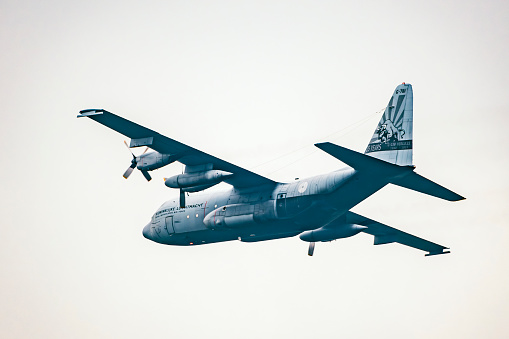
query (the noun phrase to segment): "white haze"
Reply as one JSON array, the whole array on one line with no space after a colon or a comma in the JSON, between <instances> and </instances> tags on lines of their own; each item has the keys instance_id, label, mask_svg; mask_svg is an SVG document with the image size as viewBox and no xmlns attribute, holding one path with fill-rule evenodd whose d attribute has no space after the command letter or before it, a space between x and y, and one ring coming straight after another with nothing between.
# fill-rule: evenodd
<instances>
[{"instance_id":1,"label":"white haze","mask_svg":"<svg viewBox=\"0 0 509 339\"><path fill-rule=\"evenodd\" d=\"M0 134L3 147L0 206L0 338L324 338L500 338L509 336L509 259L507 152L509 30L508 5L500 1L341 1L52 1L0 2ZM159 245L142 238L141 230L158 206L176 194L163 185L162 178L182 170L178 164L156 171L148 184L137 171L126 181L121 176L131 162L121 135L87 119L75 119L79 109L104 108L192 146L276 180L287 181L333 170L344 165L311 145L325 139L362 152L380 117L374 113L385 107L395 87L402 82L414 85L414 157L418 172L468 198L454 204L397 187L387 187L358 205L354 211L451 248L451 254L426 258L421 251L394 244L374 246L368 234L317 245L314 258L306 256L307 244L295 238L250 244L231 242L185 248ZM342 129L363 120L367 121L354 129Z\"/></svg>"}]
</instances>

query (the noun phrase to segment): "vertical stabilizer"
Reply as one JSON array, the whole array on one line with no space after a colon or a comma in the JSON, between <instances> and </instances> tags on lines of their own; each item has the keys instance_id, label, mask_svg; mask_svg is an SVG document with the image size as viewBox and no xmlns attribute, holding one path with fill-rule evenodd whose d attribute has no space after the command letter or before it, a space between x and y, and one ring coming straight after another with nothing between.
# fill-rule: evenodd
<instances>
[{"instance_id":1,"label":"vertical stabilizer","mask_svg":"<svg viewBox=\"0 0 509 339\"><path fill-rule=\"evenodd\" d=\"M374 133L366 149L365 154L381 160L401 166L412 165L413 118L413 94L411 85L403 83L396 88Z\"/></svg>"}]
</instances>

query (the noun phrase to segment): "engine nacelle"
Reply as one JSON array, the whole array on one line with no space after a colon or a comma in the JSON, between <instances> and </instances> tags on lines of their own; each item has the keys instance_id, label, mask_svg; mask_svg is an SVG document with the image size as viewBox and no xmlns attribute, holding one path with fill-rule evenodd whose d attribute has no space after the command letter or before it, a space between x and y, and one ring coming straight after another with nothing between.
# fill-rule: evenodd
<instances>
[{"instance_id":1,"label":"engine nacelle","mask_svg":"<svg viewBox=\"0 0 509 339\"><path fill-rule=\"evenodd\" d=\"M364 226L351 224L343 224L343 225L328 227L322 227L318 229L304 232L299 236L301 240L309 242L320 242L331 241L336 239L350 237L357 234L368 227Z\"/></svg>"},{"instance_id":2,"label":"engine nacelle","mask_svg":"<svg viewBox=\"0 0 509 339\"><path fill-rule=\"evenodd\" d=\"M187 192L191 193L196 192L200 192L216 185L217 185L217 183L213 183L211 184L203 185L187 187L183 188L182 189L183 192Z\"/></svg>"},{"instance_id":3,"label":"engine nacelle","mask_svg":"<svg viewBox=\"0 0 509 339\"><path fill-rule=\"evenodd\" d=\"M151 152L138 156L137 165L137 169L144 171L151 171L165 166L177 160L169 154L162 154L158 152Z\"/></svg>"},{"instance_id":4,"label":"engine nacelle","mask_svg":"<svg viewBox=\"0 0 509 339\"><path fill-rule=\"evenodd\" d=\"M218 170L209 170L209 171L193 173L187 173L181 174L165 179L165 185L171 188L183 189L186 191L197 191L192 189L197 187L199 188L204 187L203 189L211 187L223 181L234 174L229 172Z\"/></svg>"}]
</instances>

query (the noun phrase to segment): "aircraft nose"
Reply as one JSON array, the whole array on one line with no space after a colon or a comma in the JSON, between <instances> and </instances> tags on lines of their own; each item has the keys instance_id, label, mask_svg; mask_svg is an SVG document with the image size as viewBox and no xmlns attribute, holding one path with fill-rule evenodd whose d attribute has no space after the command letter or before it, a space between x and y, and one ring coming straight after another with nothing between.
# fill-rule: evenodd
<instances>
[{"instance_id":1,"label":"aircraft nose","mask_svg":"<svg viewBox=\"0 0 509 339\"><path fill-rule=\"evenodd\" d=\"M142 232L144 237L148 239L151 239L151 223L149 223L144 227Z\"/></svg>"}]
</instances>

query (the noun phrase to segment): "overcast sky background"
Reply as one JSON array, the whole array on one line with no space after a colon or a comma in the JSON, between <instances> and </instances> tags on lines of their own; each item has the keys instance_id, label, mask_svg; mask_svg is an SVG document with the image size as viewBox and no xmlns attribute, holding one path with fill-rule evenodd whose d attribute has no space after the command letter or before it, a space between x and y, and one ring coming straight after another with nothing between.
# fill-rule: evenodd
<instances>
[{"instance_id":1,"label":"overcast sky background","mask_svg":"<svg viewBox=\"0 0 509 339\"><path fill-rule=\"evenodd\" d=\"M509 336L508 128L509 92L509 7L502 1L251 1L47 1L0 1L0 137L2 141L0 215L0 337L5 338L311 338L431 338L499 338ZM421 251L394 244L373 247L373 237L366 234L317 245L314 257L307 257L307 243L295 238L250 244L231 242L184 248L160 245L142 238L141 230L155 210L177 193L165 187L162 178L180 172L178 164L155 171L149 184L137 170L126 182L121 176L132 160L123 143L124 137L88 119L75 119L79 109L103 108L192 146L276 180L289 181L331 171L345 165L311 146L318 141L330 141L363 152L381 115L375 113L385 107L395 87L402 82L412 83L414 92L414 160L419 173L467 197L466 201L452 203L393 186L385 188L355 207L355 212L451 248L451 254L426 258Z\"/></svg>"}]
</instances>

